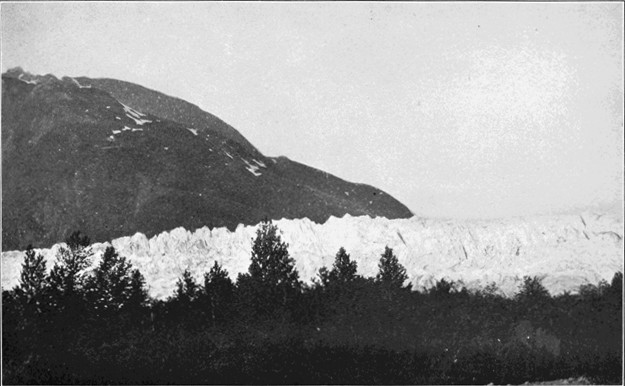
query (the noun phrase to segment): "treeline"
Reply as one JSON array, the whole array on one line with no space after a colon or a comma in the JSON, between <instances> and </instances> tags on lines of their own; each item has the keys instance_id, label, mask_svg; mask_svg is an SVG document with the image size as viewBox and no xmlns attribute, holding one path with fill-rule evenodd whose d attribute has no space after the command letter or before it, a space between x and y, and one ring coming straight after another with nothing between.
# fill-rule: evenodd
<instances>
[{"instance_id":1,"label":"treeline","mask_svg":"<svg viewBox=\"0 0 625 386\"><path fill-rule=\"evenodd\" d=\"M491 285L482 291L468 291L444 280L425 292L412 291L405 270L389 247L381 254L378 273L374 278L359 276L357 264L342 247L337 253L332 267L322 268L311 286L303 283L276 226L270 222L261 223L253 240L249 270L232 281L228 273L217 263L201 278L194 278L187 270L178 281L175 292L166 301L149 299L142 274L111 247L107 248L100 262L92 270L90 240L77 231L68 238L49 274L43 257L27 248L18 287L3 293L2 359L4 384L242 384L489 384L513 384L584 376L597 383L622 384L622 273L616 273L611 283L583 286L577 294L550 295L537 277L526 277L515 297L508 298L497 295L497 288Z\"/></svg>"}]
</instances>

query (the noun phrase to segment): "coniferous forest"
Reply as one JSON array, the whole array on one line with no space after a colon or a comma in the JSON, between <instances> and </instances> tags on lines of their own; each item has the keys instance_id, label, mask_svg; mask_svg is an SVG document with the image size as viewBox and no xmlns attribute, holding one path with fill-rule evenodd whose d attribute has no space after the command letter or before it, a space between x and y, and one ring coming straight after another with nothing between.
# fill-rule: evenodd
<instances>
[{"instance_id":1,"label":"coniferous forest","mask_svg":"<svg viewBox=\"0 0 625 386\"><path fill-rule=\"evenodd\" d=\"M359 276L357 264L343 247L337 252L333 266L320 269L312 285L304 285L277 227L270 222L262 222L252 243L249 271L233 280L217 262L203 277L194 277L186 270L168 300L149 299L142 274L110 246L94 269L90 269L92 256L89 238L77 232L68 237L52 268L31 247L26 250L19 286L2 294L2 375L4 384L427 384L517 384L586 376L592 383L622 384L622 273L616 272L612 281L582 287L577 293L552 296L537 277L525 277L515 297L501 297L494 286L471 292L443 279L427 291L419 292L406 285L408 276L390 248L380 251L379 271L375 278Z\"/></svg>"}]
</instances>

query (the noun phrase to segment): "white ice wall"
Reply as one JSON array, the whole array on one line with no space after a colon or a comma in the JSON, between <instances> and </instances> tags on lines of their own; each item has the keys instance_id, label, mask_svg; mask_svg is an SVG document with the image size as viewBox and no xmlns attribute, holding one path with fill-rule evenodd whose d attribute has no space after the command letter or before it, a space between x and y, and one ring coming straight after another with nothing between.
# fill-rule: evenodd
<instances>
[{"instance_id":1,"label":"white ice wall","mask_svg":"<svg viewBox=\"0 0 625 386\"><path fill-rule=\"evenodd\" d=\"M406 269L415 288L427 288L441 278L460 281L468 288L479 288L495 282L506 295L514 294L524 275L544 275L544 284L553 294L567 290L573 292L583 283L597 284L601 279L610 280L615 271L623 271L623 220L614 216L587 213L580 215L543 216L495 220L438 220L414 218L390 220L383 218L356 217L330 218L325 224L317 224L305 219L276 221L303 280L309 281L321 266L331 266L335 254L342 245L358 264L358 273L373 277L377 272L377 262L386 245L392 248ZM221 228L209 229L205 227L191 232L179 227L148 239L141 233L113 240L111 244L138 267L145 276L152 296L163 298L172 294L177 279L186 267L200 280L217 259L235 280L238 273L247 271L252 241L257 226L240 226L233 232ZM23 256L21 250L2 253L2 287L6 289L17 284ZM48 259L48 268L52 266L59 244L39 251ZM96 254L95 265L108 243L93 245Z\"/></svg>"}]
</instances>

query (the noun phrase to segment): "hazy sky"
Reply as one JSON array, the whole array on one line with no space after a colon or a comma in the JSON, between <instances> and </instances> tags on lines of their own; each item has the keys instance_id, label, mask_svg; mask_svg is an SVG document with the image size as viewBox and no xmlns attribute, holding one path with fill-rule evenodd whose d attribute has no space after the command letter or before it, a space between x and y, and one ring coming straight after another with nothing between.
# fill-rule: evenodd
<instances>
[{"instance_id":1,"label":"hazy sky","mask_svg":"<svg viewBox=\"0 0 625 386\"><path fill-rule=\"evenodd\" d=\"M570 208L623 202L623 3L116 3L2 3L2 72L19 65L31 73L116 78L133 82L188 100L233 125L267 156L282 155L332 173L347 180L371 184L387 191L420 215L450 217L490 217L559 211Z\"/></svg>"}]
</instances>

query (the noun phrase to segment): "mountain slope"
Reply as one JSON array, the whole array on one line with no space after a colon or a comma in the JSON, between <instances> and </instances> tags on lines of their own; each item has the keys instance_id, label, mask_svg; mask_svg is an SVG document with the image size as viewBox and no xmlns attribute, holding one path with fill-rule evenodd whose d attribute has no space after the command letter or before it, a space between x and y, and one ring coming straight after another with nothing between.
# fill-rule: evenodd
<instances>
[{"instance_id":1,"label":"mountain slope","mask_svg":"<svg viewBox=\"0 0 625 386\"><path fill-rule=\"evenodd\" d=\"M23 248L30 243L36 246L49 246L64 239L71 230L80 229L97 242L137 232L150 236L180 226L188 228L225 226L233 230L239 223L254 224L265 218L307 218L322 223L330 216L361 215L406 218L412 215L406 207L387 194L371 186L351 183L283 157L273 158L265 157L234 130L208 113L176 116L176 111L194 110L192 105L134 85L112 91L100 89L97 81L90 85L69 77L58 79L51 75L34 76L17 69L2 75L2 171L3 175L2 250ZM123 90L142 90L128 97ZM110 90L114 81L106 81ZM172 118L186 120L182 124ZM160 105L152 99L161 99ZM131 100L134 105L123 104Z\"/></svg>"},{"instance_id":2,"label":"mountain slope","mask_svg":"<svg viewBox=\"0 0 625 386\"><path fill-rule=\"evenodd\" d=\"M116 99L122 103L132 106L140 111L183 124L187 127L196 129L207 127L223 136L231 146L242 146L244 150L255 155L260 155L257 149L235 129L217 117L184 100L166 95L135 84L113 79L92 79L85 77L77 77L76 79L81 85L94 87L108 92Z\"/></svg>"}]
</instances>

